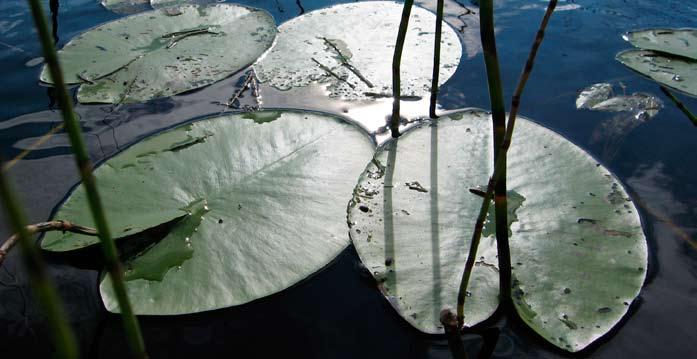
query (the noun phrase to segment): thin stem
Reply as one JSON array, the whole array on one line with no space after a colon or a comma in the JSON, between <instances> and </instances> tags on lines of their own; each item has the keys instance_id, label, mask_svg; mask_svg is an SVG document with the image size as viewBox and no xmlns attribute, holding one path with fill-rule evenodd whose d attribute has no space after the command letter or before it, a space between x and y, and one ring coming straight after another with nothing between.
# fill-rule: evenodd
<instances>
[{"instance_id":1,"label":"thin stem","mask_svg":"<svg viewBox=\"0 0 697 359\"><path fill-rule=\"evenodd\" d=\"M45 313L52 332L56 353L59 358L76 358L78 355L75 337L71 329L59 298L46 272L46 266L28 232L25 226L24 216L17 203L6 179L2 171L0 171L0 196L9 221L20 241L24 263L27 268L32 286Z\"/></svg>"},{"instance_id":2,"label":"thin stem","mask_svg":"<svg viewBox=\"0 0 697 359\"><path fill-rule=\"evenodd\" d=\"M434 42L433 68L432 77L431 92L429 112L429 117L433 119L437 118L436 111L436 106L439 89L439 80L440 60L442 29L444 6L444 0L438 0L437 3L436 22Z\"/></svg>"},{"instance_id":3,"label":"thin stem","mask_svg":"<svg viewBox=\"0 0 697 359\"><path fill-rule=\"evenodd\" d=\"M224 105L229 108L235 108L234 103L239 100L239 99L246 89L249 88L255 76L253 67L247 74L247 76L244 81L240 89L233 94L230 98Z\"/></svg>"},{"instance_id":4,"label":"thin stem","mask_svg":"<svg viewBox=\"0 0 697 359\"><path fill-rule=\"evenodd\" d=\"M410 15L413 4L413 0L405 0L402 13L393 57L392 70L393 109L390 122L391 137L396 138L400 136L399 128L400 122L401 79L401 59L407 32Z\"/></svg>"},{"instance_id":5,"label":"thin stem","mask_svg":"<svg viewBox=\"0 0 697 359\"><path fill-rule=\"evenodd\" d=\"M127 294L122 267L118 257L116 246L111 236L100 199L98 194L95 180L92 174L92 167L81 132L72 107L72 100L67 91L54 46L41 5L40 0L28 0L42 46L45 60L48 66L56 91L57 100L61 109L66 130L68 134L85 191L87 195L89 205L100 240L105 262L106 269L111 277L113 286L121 312L126 338L134 357L147 358L145 347L138 322L133 313Z\"/></svg>"},{"instance_id":6,"label":"thin stem","mask_svg":"<svg viewBox=\"0 0 697 359\"><path fill-rule=\"evenodd\" d=\"M697 126L697 117L689 111L689 109L678 99L666 88L664 86L660 86L661 91L676 105L676 107L684 113L692 123L695 126Z\"/></svg>"},{"instance_id":7,"label":"thin stem","mask_svg":"<svg viewBox=\"0 0 697 359\"><path fill-rule=\"evenodd\" d=\"M49 231L54 231L71 232L91 236L97 236L97 231L93 228L77 225L65 220L52 220L54 221L42 222L25 226L26 233L32 235ZM6 240L0 247L0 265L1 265L9 252L21 239L20 233L15 233Z\"/></svg>"},{"instance_id":8,"label":"thin stem","mask_svg":"<svg viewBox=\"0 0 697 359\"><path fill-rule=\"evenodd\" d=\"M506 160L506 156L512 140L513 132L522 94L530 74L533 68L535 59L539 48L544 38L544 33L550 18L557 4L557 0L550 0L549 4L539 28L524 68L512 98L511 108L503 142L499 150L500 155L496 158L494 172L488 183L487 188L477 220L472 238L470 249L460 286L458 296L457 315L458 325L462 328L464 320L464 306L469 279L473 268L477 250L484 224L491 200L494 194L497 182L501 180L505 174ZM505 300L510 301L510 285L509 288L509 295ZM499 271L503 270L500 266Z\"/></svg>"},{"instance_id":9,"label":"thin stem","mask_svg":"<svg viewBox=\"0 0 697 359\"><path fill-rule=\"evenodd\" d=\"M323 37L324 42L333 49L338 56L341 63L346 68L353 73L370 88L374 88L374 84L364 77L360 71L351 64L349 60L333 42L325 37Z\"/></svg>"},{"instance_id":10,"label":"thin stem","mask_svg":"<svg viewBox=\"0 0 697 359\"><path fill-rule=\"evenodd\" d=\"M488 86L492 112L493 128L494 161L498 160L506 129L506 116L495 36L493 0L481 0L480 5L480 29L484 58L487 71ZM501 306L506 307L510 293L511 274L510 251L508 236L507 202L506 193L507 192L505 166L501 180L497 182L494 197L496 238L498 255ZM506 159L504 156L503 160L505 164Z\"/></svg>"},{"instance_id":11,"label":"thin stem","mask_svg":"<svg viewBox=\"0 0 697 359\"><path fill-rule=\"evenodd\" d=\"M3 164L2 171L7 171L10 169L18 162L47 141L55 135L59 131L65 126L62 122L41 137L20 153L11 160Z\"/></svg>"},{"instance_id":12,"label":"thin stem","mask_svg":"<svg viewBox=\"0 0 697 359\"><path fill-rule=\"evenodd\" d=\"M450 309L446 308L440 312L440 321L443 326L451 353L454 359L467 359L467 355L459 332L456 316Z\"/></svg>"},{"instance_id":13,"label":"thin stem","mask_svg":"<svg viewBox=\"0 0 697 359\"><path fill-rule=\"evenodd\" d=\"M310 59L317 64L320 68L330 75L341 81L346 83L349 87L354 88L355 88L355 85L349 82L345 79L331 70L330 68L325 65L324 65L314 58Z\"/></svg>"}]
</instances>

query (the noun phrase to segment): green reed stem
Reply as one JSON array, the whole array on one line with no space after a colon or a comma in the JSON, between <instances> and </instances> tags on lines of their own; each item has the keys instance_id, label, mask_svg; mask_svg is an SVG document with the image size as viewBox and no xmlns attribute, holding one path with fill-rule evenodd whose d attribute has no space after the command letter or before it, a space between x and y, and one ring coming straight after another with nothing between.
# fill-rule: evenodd
<instances>
[{"instance_id":1,"label":"green reed stem","mask_svg":"<svg viewBox=\"0 0 697 359\"><path fill-rule=\"evenodd\" d=\"M689 109L678 99L666 88L664 86L660 86L661 91L676 105L676 107L684 113L692 123L695 126L697 126L697 117L689 111Z\"/></svg>"},{"instance_id":2,"label":"green reed stem","mask_svg":"<svg viewBox=\"0 0 697 359\"><path fill-rule=\"evenodd\" d=\"M49 68L56 91L57 100L61 109L66 130L68 134L82 181L100 240L106 268L111 277L114 289L121 312L126 338L131 350L135 357L143 358L147 357L138 321L134 315L127 295L122 267L120 262L115 244L111 236L92 172L93 168L86 149L79 124L75 117L72 106L72 100L67 91L54 46L41 5L40 0L28 0L42 46L45 61Z\"/></svg>"},{"instance_id":3,"label":"green reed stem","mask_svg":"<svg viewBox=\"0 0 697 359\"><path fill-rule=\"evenodd\" d=\"M489 93L492 111L493 129L494 161L498 160L506 129L506 116L495 36L493 0L482 0L480 4L480 29L483 52L487 73ZM499 275L501 303L505 307L510 296L511 273L510 252L508 232L506 169L505 165L501 178L497 183L494 196L496 237L498 253ZM505 163L505 155L502 159Z\"/></svg>"},{"instance_id":4,"label":"green reed stem","mask_svg":"<svg viewBox=\"0 0 697 359\"><path fill-rule=\"evenodd\" d=\"M533 68L536 56L544 37L544 33L550 18L557 4L557 0L550 0L548 7L542 20L524 68L522 72L512 98L510 112L504 138L499 149L499 154L496 159L494 171L488 182L486 193L476 222L469 253L458 293L457 315L458 325L462 327L464 320L464 308L466 292L476 256L477 249L480 241L483 227L491 200L498 187L496 183L505 178L506 168L506 156L512 140L513 132L522 94ZM510 282L508 286L507 297L503 296L505 292L501 292L501 300L510 303ZM508 259L509 267L508 277L510 281L510 256ZM499 252L499 260L501 260L501 252ZM504 269L499 267L500 272Z\"/></svg>"},{"instance_id":5,"label":"green reed stem","mask_svg":"<svg viewBox=\"0 0 697 359\"><path fill-rule=\"evenodd\" d=\"M24 263L27 269L33 289L46 316L52 332L57 358L78 358L76 341L60 300L47 274L45 264L25 226L26 220L16 200L3 171L0 171L0 197L13 231L17 233Z\"/></svg>"},{"instance_id":6,"label":"green reed stem","mask_svg":"<svg viewBox=\"0 0 697 359\"><path fill-rule=\"evenodd\" d=\"M444 6L444 0L438 0L437 3L435 35L434 40L433 70L432 75L431 94L429 112L429 117L433 119L437 118L436 109L437 98L439 91L439 80L440 60L442 29Z\"/></svg>"},{"instance_id":7,"label":"green reed stem","mask_svg":"<svg viewBox=\"0 0 697 359\"><path fill-rule=\"evenodd\" d=\"M401 79L401 75L400 71L401 67L401 59L407 32L410 15L413 4L413 0L405 0L404 4L393 57L392 70L393 109L390 122L391 137L396 138L400 136L399 128L400 122Z\"/></svg>"}]
</instances>

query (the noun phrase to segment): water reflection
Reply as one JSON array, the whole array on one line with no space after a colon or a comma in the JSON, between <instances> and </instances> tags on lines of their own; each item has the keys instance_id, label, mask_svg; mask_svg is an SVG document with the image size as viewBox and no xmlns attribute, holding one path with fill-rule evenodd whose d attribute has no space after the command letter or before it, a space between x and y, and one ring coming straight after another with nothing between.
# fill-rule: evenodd
<instances>
[{"instance_id":1,"label":"water reflection","mask_svg":"<svg viewBox=\"0 0 697 359\"><path fill-rule=\"evenodd\" d=\"M594 145L598 144L602 145L601 159L607 163L612 162L630 132L655 117L663 107L662 101L654 95L638 92L626 96L626 86L621 82L619 83L624 95L614 95L613 86L609 83L600 83L591 85L580 92L576 100L576 108L597 111L618 113L598 124L591 135L590 144Z\"/></svg>"}]
</instances>

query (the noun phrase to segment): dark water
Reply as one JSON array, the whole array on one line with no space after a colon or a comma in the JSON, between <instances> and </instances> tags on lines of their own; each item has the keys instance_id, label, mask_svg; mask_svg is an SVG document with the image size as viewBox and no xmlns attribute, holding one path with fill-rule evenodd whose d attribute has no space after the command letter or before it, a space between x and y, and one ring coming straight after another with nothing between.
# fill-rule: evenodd
<instances>
[{"instance_id":1,"label":"dark water","mask_svg":"<svg viewBox=\"0 0 697 359\"><path fill-rule=\"evenodd\" d=\"M697 27L697 2L682 0L573 0L561 1L553 18L524 98L521 113L558 132L588 151L621 179L636 200L644 222L650 250L649 277L629 316L608 338L578 355L602 358L697 357L695 323L697 319L697 180L697 130L659 91L657 85L638 76L613 60L616 53L629 47L619 36L626 30L656 26ZM349 248L324 270L293 288L244 306L185 316L141 318L151 357L205 356L335 358L448 358L447 343L441 338L422 335L399 318L369 280L361 275L355 250ZM38 84L40 50L26 3L18 0L3 0L0 4L0 152L5 159L13 158L60 122L48 89ZM234 91L238 75L203 90L114 110L108 106L78 106L92 159L99 161L131 142L171 125L222 110L212 102L226 100ZM50 268L77 332L84 357L124 357L126 352L118 317L106 313L99 299L96 270L77 269L55 257ZM67 140L60 131L10 169L32 222L44 220L77 180ZM0 269L0 353L44 356L51 351L43 319L15 252ZM476 42L478 38L476 15L463 15L470 1L447 2L453 27L460 28L466 51L457 73L443 86L440 101L443 108L488 107L483 61ZM510 97L546 2L534 0L498 0L497 5L498 45L506 94ZM649 92L664 100L665 108L649 121L639 123L619 114L575 110L575 97L580 89L597 82L608 82L629 92ZM96 0L62 0L55 18L59 47L83 30L122 16L103 9ZM502 330L494 351L494 357L568 357L520 326L503 318L489 324ZM248 0L241 3L269 10L279 23L309 11L338 2L320 0ZM285 99L270 89L263 89L264 106L341 109L341 105L319 103L310 96ZM482 343L478 336L466 337L467 347L474 353ZM688 107L697 110L697 100L680 95ZM7 225L0 225L0 236L7 237Z\"/></svg>"}]
</instances>

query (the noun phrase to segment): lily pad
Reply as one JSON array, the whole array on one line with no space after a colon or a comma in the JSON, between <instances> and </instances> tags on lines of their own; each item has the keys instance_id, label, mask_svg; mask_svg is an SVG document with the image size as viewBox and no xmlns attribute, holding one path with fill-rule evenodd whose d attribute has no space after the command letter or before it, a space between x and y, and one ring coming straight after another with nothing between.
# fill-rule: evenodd
<instances>
[{"instance_id":1,"label":"lily pad","mask_svg":"<svg viewBox=\"0 0 697 359\"><path fill-rule=\"evenodd\" d=\"M510 224L514 303L519 315L531 328L557 347L574 352L584 348L607 332L621 320L643 284L647 265L647 246L637 211L617 179L589 155L561 136L525 119L519 119L508 162L508 183L514 199L508 209L518 217ZM430 126L422 126L383 146L361 176L348 212L351 238L364 264L374 275L381 289L404 318L419 330L429 333L443 333L438 314L445 307L455 307L457 293L474 225L483 198L467 190L485 185L492 169L491 123L489 113L473 109L442 117ZM465 307L465 323L471 326L489 317L498 304L498 266L494 233L481 241ZM424 191L418 191L408 184L416 181Z\"/></svg>"},{"instance_id":2,"label":"lily pad","mask_svg":"<svg viewBox=\"0 0 697 359\"><path fill-rule=\"evenodd\" d=\"M616 58L619 62L633 70L661 84L693 96L697 96L697 61L679 57L667 56L657 52L648 50L628 50L618 53Z\"/></svg>"},{"instance_id":3,"label":"lily pad","mask_svg":"<svg viewBox=\"0 0 697 359\"><path fill-rule=\"evenodd\" d=\"M241 304L278 292L298 282L325 266L349 244L346 232L346 204L356 179L348 174L360 172L375 151L371 141L360 129L329 116L311 113L266 111L257 113L226 116L205 120L171 130L138 143L98 167L95 174L112 231L117 235L136 225L140 228L153 227L167 220L166 212L182 217L161 241L126 263L127 286L136 314L170 315L197 312ZM54 216L88 225L93 224L81 185L70 196ZM41 246L49 251L74 248L77 241L83 246L96 244L96 239L75 234L48 233ZM106 275L100 286L105 307L111 311L119 310Z\"/></svg>"},{"instance_id":4,"label":"lily pad","mask_svg":"<svg viewBox=\"0 0 697 359\"><path fill-rule=\"evenodd\" d=\"M264 11L231 4L217 4L208 6L187 5L176 8L176 13L170 8L137 14L101 25L80 35L68 43L59 53L67 84L82 84L78 92L78 101L85 103L133 103L173 95L205 86L227 77L252 63L271 46L275 36L275 25L272 16ZM52 82L45 66L40 76L42 81Z\"/></svg>"},{"instance_id":5,"label":"lily pad","mask_svg":"<svg viewBox=\"0 0 697 359\"><path fill-rule=\"evenodd\" d=\"M624 35L624 39L628 41L636 47L646 50L652 50L669 54L681 56L697 60L697 29L676 29L661 28L657 29L651 29L629 32Z\"/></svg>"},{"instance_id":6,"label":"lily pad","mask_svg":"<svg viewBox=\"0 0 697 359\"><path fill-rule=\"evenodd\" d=\"M353 100L369 99L377 97L391 97L391 67L396 37L402 10L402 4L391 2L371 2L337 5L305 14L280 25L277 42L270 52L255 66L260 80L282 90L307 86L314 82L327 83L330 96ZM411 14L402 60L402 95L423 96L430 92L432 69L433 34L436 16L422 8L414 7ZM459 62L462 50L458 37L450 26L446 24L443 28L441 58L440 82L444 83L455 71Z\"/></svg>"}]
</instances>

